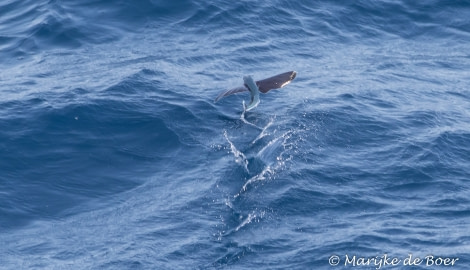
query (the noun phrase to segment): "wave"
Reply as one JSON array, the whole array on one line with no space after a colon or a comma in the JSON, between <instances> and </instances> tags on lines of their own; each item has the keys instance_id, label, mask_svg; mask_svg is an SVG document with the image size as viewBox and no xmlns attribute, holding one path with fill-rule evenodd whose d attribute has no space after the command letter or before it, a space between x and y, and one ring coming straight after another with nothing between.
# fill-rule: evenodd
<instances>
[{"instance_id":1,"label":"wave","mask_svg":"<svg viewBox=\"0 0 470 270\"><path fill-rule=\"evenodd\" d=\"M140 33L146 29L157 35L180 33L210 36L219 35L220 46L228 47L235 46L234 50L238 51L261 52L275 59L276 55L269 55L270 50L282 47L283 40L316 37L329 42L351 43L366 39L373 41L377 39L401 37L407 39L452 39L457 41L470 38L470 21L467 15L469 7L461 1L439 1L420 3L377 1L365 1L350 3L332 3L328 1L300 1L295 4L282 0L273 5L268 3L218 1L213 3L194 3L182 0L177 2L143 0L130 2L122 1L82 1L75 3L69 3L53 0L42 1L8 2L0 5L0 19L1 41L0 52L6 57L24 57L44 50L57 49L73 49L88 44L106 43L120 38L127 33ZM246 47L243 40L248 40L250 45Z\"/></svg>"},{"instance_id":2,"label":"wave","mask_svg":"<svg viewBox=\"0 0 470 270\"><path fill-rule=\"evenodd\" d=\"M55 268L78 263L82 268L157 267L164 268L200 267L321 268L329 263L325 255L360 251L364 255L391 250L398 252L441 252L443 243L448 255L462 249L462 260L467 259L464 243L468 240L468 168L470 145L467 107L468 33L468 8L463 1L437 1L414 3L402 1L359 1L339 4L329 1L285 1L264 2L220 0L208 3L150 0L130 1L25 1L5 1L0 4L0 61L7 62L16 56L38 55L9 66L0 75L0 173L0 223L6 267L18 265ZM241 84L241 74L263 77L288 66L300 71L291 88L265 96L257 110L242 114L242 95L213 104L212 100L222 88ZM432 241L420 241L425 236L439 236L443 228L449 230L445 237L433 237ZM89 253L107 255L89 258Z\"/></svg>"},{"instance_id":3,"label":"wave","mask_svg":"<svg viewBox=\"0 0 470 270\"><path fill-rule=\"evenodd\" d=\"M59 49L73 49L89 43L99 43L108 42L117 38L118 34L109 30L106 26L100 25L98 20L91 20L72 11L71 7L62 4L58 1L50 0L45 0L41 1L33 1L13 2L0 5L0 9L4 13L0 18L0 29L2 33L0 39L5 41L0 47L0 51L8 60L10 57L21 58L44 50Z\"/></svg>"},{"instance_id":4,"label":"wave","mask_svg":"<svg viewBox=\"0 0 470 270\"><path fill-rule=\"evenodd\" d=\"M74 89L66 93L43 93L41 98L33 97L21 100L5 101L1 105L0 125L3 129L0 135L1 160L9 160L0 164L0 170L7 173L0 176L2 188L9 189L9 193L1 198L1 204L10 207L2 208L0 215L12 216L2 220L2 226L13 227L36 218L55 218L62 212L86 200L112 195L134 188L143 183L159 169L170 170L191 162L190 157L168 164L168 159L173 159L184 151L197 147L206 140L207 133L213 132L208 128L204 128L204 119L196 114L195 111L212 109L204 103L192 103L186 107L188 98L183 97L176 93L162 88L158 81L150 81L149 70L143 70L96 94L84 89ZM202 127L198 130L193 127L196 122ZM25 198L20 202L15 200Z\"/></svg>"}]
</instances>

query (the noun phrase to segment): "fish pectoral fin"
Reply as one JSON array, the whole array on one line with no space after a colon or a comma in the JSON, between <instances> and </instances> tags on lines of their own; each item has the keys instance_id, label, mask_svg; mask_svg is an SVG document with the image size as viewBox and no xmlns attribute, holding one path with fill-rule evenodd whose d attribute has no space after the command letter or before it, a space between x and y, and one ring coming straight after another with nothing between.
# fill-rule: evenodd
<instances>
[{"instance_id":1,"label":"fish pectoral fin","mask_svg":"<svg viewBox=\"0 0 470 270\"><path fill-rule=\"evenodd\" d=\"M296 71L291 71L276 75L272 77L258 81L256 83L259 88L260 93L266 93L271 90L281 88L288 84L293 80L294 80L297 74Z\"/></svg>"},{"instance_id":2,"label":"fish pectoral fin","mask_svg":"<svg viewBox=\"0 0 470 270\"><path fill-rule=\"evenodd\" d=\"M218 95L214 101L215 102L216 102L225 97L230 95L242 92L249 91L247 87L243 86L242 86L231 89L227 90L226 90L222 92Z\"/></svg>"}]
</instances>

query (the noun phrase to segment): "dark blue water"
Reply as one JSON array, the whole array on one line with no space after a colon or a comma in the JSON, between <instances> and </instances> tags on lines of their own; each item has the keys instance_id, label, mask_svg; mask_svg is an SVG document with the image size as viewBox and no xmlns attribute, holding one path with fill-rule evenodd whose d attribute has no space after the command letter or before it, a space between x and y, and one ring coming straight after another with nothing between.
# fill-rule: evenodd
<instances>
[{"instance_id":1,"label":"dark blue water","mask_svg":"<svg viewBox=\"0 0 470 270\"><path fill-rule=\"evenodd\" d=\"M466 1L245 1L219 1L211 2L143 0L135 1L21 1L4 0L0 4L0 269L469 269L470 260L470 2ZM294 69L299 75L290 85L262 96L258 108L244 113L242 102L250 100L246 92L212 103L220 91L241 85L245 74L260 79Z\"/></svg>"}]
</instances>

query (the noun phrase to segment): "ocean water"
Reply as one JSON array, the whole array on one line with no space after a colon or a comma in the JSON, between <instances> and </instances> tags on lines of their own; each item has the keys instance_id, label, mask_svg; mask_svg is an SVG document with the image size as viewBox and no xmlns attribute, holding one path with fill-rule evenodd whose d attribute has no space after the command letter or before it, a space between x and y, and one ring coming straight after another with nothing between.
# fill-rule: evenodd
<instances>
[{"instance_id":1,"label":"ocean water","mask_svg":"<svg viewBox=\"0 0 470 270\"><path fill-rule=\"evenodd\" d=\"M470 8L469 1L407 1L403 0L323 1L172 1L154 0L120 1L3 0L0 7L0 269L468 269L470 265ZM262 95L259 107L244 113L243 102L250 100L246 92L212 102L221 91L241 85L245 74L260 79L291 70L297 71L297 78L284 88Z\"/></svg>"}]
</instances>

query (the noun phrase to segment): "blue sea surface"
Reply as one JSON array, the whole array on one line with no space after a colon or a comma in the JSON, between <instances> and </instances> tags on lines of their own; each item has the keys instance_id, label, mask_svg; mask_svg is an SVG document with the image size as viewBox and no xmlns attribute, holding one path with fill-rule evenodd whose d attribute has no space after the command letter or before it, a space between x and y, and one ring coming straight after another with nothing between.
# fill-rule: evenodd
<instances>
[{"instance_id":1,"label":"blue sea surface","mask_svg":"<svg viewBox=\"0 0 470 270\"><path fill-rule=\"evenodd\" d=\"M407 1L403 0L316 1L225 1L149 0L123 1L3 0L0 7L0 269L470 269L470 1L456 0ZM298 75L289 85L262 95L258 108L245 112L242 105L250 99L246 92L213 101L221 91L243 85L243 75L251 75L257 80L294 69Z\"/></svg>"}]
</instances>

